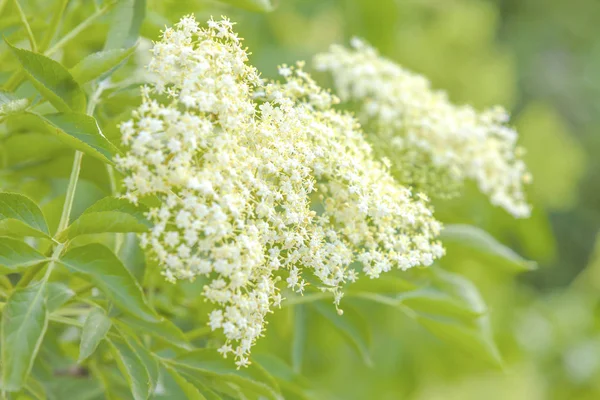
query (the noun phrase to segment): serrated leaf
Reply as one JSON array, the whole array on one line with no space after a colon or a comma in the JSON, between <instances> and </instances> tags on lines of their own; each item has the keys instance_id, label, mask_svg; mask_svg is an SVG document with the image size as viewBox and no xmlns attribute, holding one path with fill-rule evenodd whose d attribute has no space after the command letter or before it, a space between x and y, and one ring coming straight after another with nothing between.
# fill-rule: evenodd
<instances>
[{"instance_id":1,"label":"serrated leaf","mask_svg":"<svg viewBox=\"0 0 600 400\"><path fill-rule=\"evenodd\" d=\"M258 12L270 12L275 9L277 4L277 0L219 0L222 2L230 4L236 7L239 7L248 10Z\"/></svg>"},{"instance_id":2,"label":"serrated leaf","mask_svg":"<svg viewBox=\"0 0 600 400\"><path fill-rule=\"evenodd\" d=\"M335 326L358 352L367 366L373 365L369 349L370 337L370 333L368 329L368 325L362 316L355 310L346 304L344 307L344 314L339 316L332 304L325 304L321 302L315 302L312 305L318 312Z\"/></svg>"},{"instance_id":3,"label":"serrated leaf","mask_svg":"<svg viewBox=\"0 0 600 400\"><path fill-rule=\"evenodd\" d=\"M103 310L95 306L89 313L85 320L82 331L79 350L78 363L80 363L93 354L102 340L104 340L112 324L110 319Z\"/></svg>"},{"instance_id":4,"label":"serrated leaf","mask_svg":"<svg viewBox=\"0 0 600 400\"><path fill-rule=\"evenodd\" d=\"M43 55L26 50L17 48L6 42L21 64L30 80L37 90L59 111L70 111L81 112L85 111L86 103L86 99L85 94L68 70L58 62Z\"/></svg>"},{"instance_id":5,"label":"serrated leaf","mask_svg":"<svg viewBox=\"0 0 600 400\"><path fill-rule=\"evenodd\" d=\"M0 195L0 235L17 236L24 236L49 237L49 231L43 214L38 206L29 198L20 194L3 192Z\"/></svg>"},{"instance_id":6,"label":"serrated leaf","mask_svg":"<svg viewBox=\"0 0 600 400\"><path fill-rule=\"evenodd\" d=\"M74 296L75 292L66 285L62 283L58 282L52 282L47 284L46 293L46 304L48 312L50 313L58 309Z\"/></svg>"},{"instance_id":7,"label":"serrated leaf","mask_svg":"<svg viewBox=\"0 0 600 400\"><path fill-rule=\"evenodd\" d=\"M418 322L437 337L478 358L498 366L502 366L502 360L498 350L489 332L479 329L460 324L450 320L440 320L420 315L414 316ZM480 317L486 319L488 317Z\"/></svg>"},{"instance_id":8,"label":"serrated leaf","mask_svg":"<svg viewBox=\"0 0 600 400\"><path fill-rule=\"evenodd\" d=\"M125 49L114 49L106 50L94 53L86 57L69 70L75 80L81 84L91 81L99 77L108 75L110 71L114 69L125 60L134 52L136 47L135 46Z\"/></svg>"},{"instance_id":9,"label":"serrated leaf","mask_svg":"<svg viewBox=\"0 0 600 400\"><path fill-rule=\"evenodd\" d=\"M106 41L105 46L105 50L120 48L130 47L134 45L138 39L140 30L146 14L146 0L121 0L114 8L112 12L112 19Z\"/></svg>"},{"instance_id":10,"label":"serrated leaf","mask_svg":"<svg viewBox=\"0 0 600 400\"><path fill-rule=\"evenodd\" d=\"M0 237L0 270L6 273L10 273L22 271L22 270L46 260L47 258L36 250L24 242L20 240L4 237Z\"/></svg>"},{"instance_id":11,"label":"serrated leaf","mask_svg":"<svg viewBox=\"0 0 600 400\"><path fill-rule=\"evenodd\" d=\"M142 205L137 206L124 199L108 197L100 200L84 211L81 216L70 225L67 230L58 235L59 240L63 240L67 238L71 239L79 235L88 234L110 232L146 232L152 225L145 216L147 208Z\"/></svg>"},{"instance_id":12,"label":"serrated leaf","mask_svg":"<svg viewBox=\"0 0 600 400\"><path fill-rule=\"evenodd\" d=\"M135 279L116 256L106 247L100 244L93 243L72 249L61 257L60 262L72 271L84 274L90 277L103 293L118 307L123 311L139 317L148 321L158 321L155 313L147 304L141 287Z\"/></svg>"},{"instance_id":13,"label":"serrated leaf","mask_svg":"<svg viewBox=\"0 0 600 400\"><path fill-rule=\"evenodd\" d=\"M124 342L109 340L112 349L119 368L124 376L128 384L133 395L134 400L145 400L149 398L153 389L148 372L142 361L134 351Z\"/></svg>"},{"instance_id":14,"label":"serrated leaf","mask_svg":"<svg viewBox=\"0 0 600 400\"><path fill-rule=\"evenodd\" d=\"M519 271L528 271L536 268L536 264L523 258L511 249L499 242L488 233L481 229L474 226L459 224L445 226L441 233L440 238L445 244L456 244L502 260L508 265Z\"/></svg>"},{"instance_id":15,"label":"serrated leaf","mask_svg":"<svg viewBox=\"0 0 600 400\"><path fill-rule=\"evenodd\" d=\"M234 383L240 387L270 398L277 399L281 398L273 378L263 369L253 364L246 368L237 369L232 361L225 359L214 349L205 348L182 353L172 361L172 365L179 370L183 368L189 373L196 373L203 377L217 376L224 380Z\"/></svg>"},{"instance_id":16,"label":"serrated leaf","mask_svg":"<svg viewBox=\"0 0 600 400\"><path fill-rule=\"evenodd\" d=\"M28 113L36 118L46 126L49 132L55 135L67 145L99 160L106 163L112 163L112 159L119 151L101 132L94 118L85 114L70 112L43 115Z\"/></svg>"},{"instance_id":17,"label":"serrated leaf","mask_svg":"<svg viewBox=\"0 0 600 400\"><path fill-rule=\"evenodd\" d=\"M168 374L168 377L174 381L175 385L168 394L168 399L179 400L206 400L206 398L194 385L189 382L173 368L170 366L165 364L163 367L164 374Z\"/></svg>"},{"instance_id":18,"label":"serrated leaf","mask_svg":"<svg viewBox=\"0 0 600 400\"><path fill-rule=\"evenodd\" d=\"M46 331L48 322L45 301L45 283L38 283L21 289L16 289L7 300L2 312L1 335L2 381L3 389L11 392L20 390L26 382Z\"/></svg>"}]
</instances>

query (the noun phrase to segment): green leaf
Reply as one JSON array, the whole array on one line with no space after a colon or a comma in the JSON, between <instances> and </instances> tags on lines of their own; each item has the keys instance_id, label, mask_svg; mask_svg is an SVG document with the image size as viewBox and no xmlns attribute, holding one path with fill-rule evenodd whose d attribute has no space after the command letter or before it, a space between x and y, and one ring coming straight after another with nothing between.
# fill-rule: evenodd
<instances>
[{"instance_id":1,"label":"green leaf","mask_svg":"<svg viewBox=\"0 0 600 400\"><path fill-rule=\"evenodd\" d=\"M145 232L153 225L146 219L145 214L148 209L141 205L137 206L124 199L109 197L100 200L84 211L82 215L69 226L67 230L59 234L58 239L63 240L67 238L71 239L79 235L86 234L110 232Z\"/></svg>"},{"instance_id":2,"label":"green leaf","mask_svg":"<svg viewBox=\"0 0 600 400\"><path fill-rule=\"evenodd\" d=\"M101 244L93 243L72 249L61 257L60 262L72 271L84 274L90 277L94 282L115 305L125 312L139 317L148 321L158 321L155 313L147 304L142 289L135 279L116 256L107 248Z\"/></svg>"},{"instance_id":3,"label":"green leaf","mask_svg":"<svg viewBox=\"0 0 600 400\"><path fill-rule=\"evenodd\" d=\"M49 231L44 216L38 206L29 198L20 194L3 192L0 195L0 235L17 236L24 236L49 237Z\"/></svg>"},{"instance_id":4,"label":"green leaf","mask_svg":"<svg viewBox=\"0 0 600 400\"><path fill-rule=\"evenodd\" d=\"M276 400L281 398L277 385L273 378L263 369L255 365L248 366L250 367L237 369L232 361L225 359L214 348L204 348L182 353L172 361L172 365L178 369L183 369L190 373L194 372L202 377L218 377L226 381L234 383L242 388Z\"/></svg>"},{"instance_id":5,"label":"green leaf","mask_svg":"<svg viewBox=\"0 0 600 400\"><path fill-rule=\"evenodd\" d=\"M83 326L81 337L80 347L78 361L80 363L93 354L100 343L106 336L112 324L110 319L102 309L98 307L94 307L87 316Z\"/></svg>"},{"instance_id":6,"label":"green leaf","mask_svg":"<svg viewBox=\"0 0 600 400\"><path fill-rule=\"evenodd\" d=\"M153 389L149 374L140 357L136 354L132 348L125 343L117 340L109 340L118 366L125 378L132 392L134 400L145 400L149 398Z\"/></svg>"},{"instance_id":7,"label":"green leaf","mask_svg":"<svg viewBox=\"0 0 600 400\"><path fill-rule=\"evenodd\" d=\"M188 350L192 348L182 331L172 322L163 318L155 322L151 322L143 320L131 316L123 315L116 318L121 322L130 327L145 333L182 349Z\"/></svg>"},{"instance_id":8,"label":"green leaf","mask_svg":"<svg viewBox=\"0 0 600 400\"><path fill-rule=\"evenodd\" d=\"M146 0L121 0L115 7L112 12L112 19L106 41L105 46L105 50L130 47L134 45L138 39L141 26L144 20L146 12Z\"/></svg>"},{"instance_id":9,"label":"green leaf","mask_svg":"<svg viewBox=\"0 0 600 400\"><path fill-rule=\"evenodd\" d=\"M117 322L117 329L126 343L135 353L139 358L147 371L151 387L154 388L158 382L159 374L159 369L157 361L147 348L141 344L131 329L124 324Z\"/></svg>"},{"instance_id":10,"label":"green leaf","mask_svg":"<svg viewBox=\"0 0 600 400\"><path fill-rule=\"evenodd\" d=\"M399 302L416 311L459 318L469 321L481 316L485 309L481 310L476 310L472 308L470 304L460 300L449 294L435 288L426 288L408 292L395 297Z\"/></svg>"},{"instance_id":11,"label":"green leaf","mask_svg":"<svg viewBox=\"0 0 600 400\"><path fill-rule=\"evenodd\" d=\"M167 364L163 364L163 369L174 382L177 386L171 390L168 394L168 398L175 400L206 400L206 398L194 385L190 383L173 368Z\"/></svg>"},{"instance_id":12,"label":"green leaf","mask_svg":"<svg viewBox=\"0 0 600 400\"><path fill-rule=\"evenodd\" d=\"M3 309L1 327L1 344L2 374L3 389L10 391L17 391L21 389L26 381L43 339L48 323L45 299L45 283L37 283L28 287L15 290L8 299Z\"/></svg>"},{"instance_id":13,"label":"green leaf","mask_svg":"<svg viewBox=\"0 0 600 400\"><path fill-rule=\"evenodd\" d=\"M383 293L396 294L402 292L411 291L419 288L416 284L407 280L396 277L390 274L386 274L376 279L360 279L348 286L348 293L357 292L362 292Z\"/></svg>"},{"instance_id":14,"label":"green leaf","mask_svg":"<svg viewBox=\"0 0 600 400\"><path fill-rule=\"evenodd\" d=\"M219 0L232 5L238 7L248 10L258 12L270 12L275 9L277 4L277 0Z\"/></svg>"},{"instance_id":15,"label":"green leaf","mask_svg":"<svg viewBox=\"0 0 600 400\"><path fill-rule=\"evenodd\" d=\"M123 240L119 249L118 257L138 282L143 282L146 266L146 262L145 253L141 247L139 237L134 233L127 233L123 235Z\"/></svg>"},{"instance_id":16,"label":"green leaf","mask_svg":"<svg viewBox=\"0 0 600 400\"><path fill-rule=\"evenodd\" d=\"M488 233L481 229L470 225L454 224L456 225L448 225L441 231L440 239L446 244L458 245L501 260L513 268L519 271L528 271L536 268L536 264L523 258L512 250L499 242Z\"/></svg>"},{"instance_id":17,"label":"green leaf","mask_svg":"<svg viewBox=\"0 0 600 400\"><path fill-rule=\"evenodd\" d=\"M295 373L289 365L288 365L282 360L272 354L263 353L254 355L253 362L257 362L277 380L282 391L282 393L285 399L294 400L307 400L313 398L307 394L308 383L302 376Z\"/></svg>"},{"instance_id":18,"label":"green leaf","mask_svg":"<svg viewBox=\"0 0 600 400\"><path fill-rule=\"evenodd\" d=\"M75 80L81 84L91 81L99 77L108 75L111 71L117 67L135 51L136 47L134 46L127 49L114 49L106 50L94 53L86 57L69 70Z\"/></svg>"},{"instance_id":19,"label":"green leaf","mask_svg":"<svg viewBox=\"0 0 600 400\"><path fill-rule=\"evenodd\" d=\"M58 282L52 282L47 284L46 295L46 304L48 312L50 313L58 309L75 295L75 292L66 285L62 283Z\"/></svg>"},{"instance_id":20,"label":"green leaf","mask_svg":"<svg viewBox=\"0 0 600 400\"><path fill-rule=\"evenodd\" d=\"M92 117L81 113L65 112L61 113L43 115L27 113L34 116L48 128L49 132L55 135L67 145L88 155L98 159L103 162L112 164L112 157L120 151L103 135L98 126L96 120Z\"/></svg>"},{"instance_id":21,"label":"green leaf","mask_svg":"<svg viewBox=\"0 0 600 400\"><path fill-rule=\"evenodd\" d=\"M0 271L8 273L18 272L26 268L37 264L47 259L46 257L24 242L20 240L12 239L5 237L0 237Z\"/></svg>"},{"instance_id":22,"label":"green leaf","mask_svg":"<svg viewBox=\"0 0 600 400\"><path fill-rule=\"evenodd\" d=\"M16 56L35 88L59 111L68 111L85 112L86 100L85 94L68 70L59 63L45 56L26 50L17 48L6 42L9 47Z\"/></svg>"},{"instance_id":23,"label":"green leaf","mask_svg":"<svg viewBox=\"0 0 600 400\"><path fill-rule=\"evenodd\" d=\"M15 97L13 94L0 90L0 116L6 115L10 115L18 113L26 109L30 102L26 99L20 98Z\"/></svg>"},{"instance_id":24,"label":"green leaf","mask_svg":"<svg viewBox=\"0 0 600 400\"><path fill-rule=\"evenodd\" d=\"M419 323L439 338L476 357L497 366L502 366L502 360L499 352L491 336L491 333L485 330L474 328L460 324L450 320L440 320L416 314L415 318ZM487 321L487 316L481 318Z\"/></svg>"},{"instance_id":25,"label":"green leaf","mask_svg":"<svg viewBox=\"0 0 600 400\"><path fill-rule=\"evenodd\" d=\"M371 366L373 365L369 350L370 336L368 325L362 316L355 310L346 304L344 307L344 311L343 315L338 315L333 305L315 301L312 305L320 314L333 324L354 347L362 358L366 365Z\"/></svg>"},{"instance_id":26,"label":"green leaf","mask_svg":"<svg viewBox=\"0 0 600 400\"><path fill-rule=\"evenodd\" d=\"M31 376L30 376L25 385L25 389L36 399L41 400L47 400L47 391L43 384L38 381Z\"/></svg>"}]
</instances>

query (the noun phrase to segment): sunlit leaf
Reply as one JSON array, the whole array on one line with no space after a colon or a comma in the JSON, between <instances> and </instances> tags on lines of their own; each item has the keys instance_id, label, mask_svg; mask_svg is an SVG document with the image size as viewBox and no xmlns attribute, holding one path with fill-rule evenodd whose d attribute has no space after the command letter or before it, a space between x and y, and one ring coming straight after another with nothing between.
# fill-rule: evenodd
<instances>
[{"instance_id":1,"label":"sunlit leaf","mask_svg":"<svg viewBox=\"0 0 600 400\"><path fill-rule=\"evenodd\" d=\"M148 321L157 321L156 313L147 305L142 289L135 279L116 256L107 248L100 244L94 243L72 249L61 257L60 262L73 271L88 275L110 300L123 311L139 317Z\"/></svg>"},{"instance_id":2,"label":"sunlit leaf","mask_svg":"<svg viewBox=\"0 0 600 400\"><path fill-rule=\"evenodd\" d=\"M17 48L7 42L9 47L18 59L32 83L41 94L59 111L70 111L81 112L85 111L86 101L85 94L68 70L58 62L43 55L26 50Z\"/></svg>"},{"instance_id":3,"label":"sunlit leaf","mask_svg":"<svg viewBox=\"0 0 600 400\"><path fill-rule=\"evenodd\" d=\"M101 132L96 121L93 117L81 113L65 112L61 113L43 115L28 113L35 117L47 127L49 132L55 135L67 145L88 155L96 158L105 163L112 163L113 156L117 154L118 150Z\"/></svg>"},{"instance_id":4,"label":"sunlit leaf","mask_svg":"<svg viewBox=\"0 0 600 400\"><path fill-rule=\"evenodd\" d=\"M2 385L3 389L11 392L20 390L26 382L43 339L48 323L45 299L45 283L39 283L15 290L8 299L2 310L1 335L1 346L2 372Z\"/></svg>"},{"instance_id":5,"label":"sunlit leaf","mask_svg":"<svg viewBox=\"0 0 600 400\"><path fill-rule=\"evenodd\" d=\"M44 216L38 206L31 200L22 194L1 192L0 195L0 235L19 236L26 236L49 237L49 231Z\"/></svg>"},{"instance_id":6,"label":"sunlit leaf","mask_svg":"<svg viewBox=\"0 0 600 400\"><path fill-rule=\"evenodd\" d=\"M114 49L106 50L94 53L86 57L69 70L75 80L81 84L91 81L99 77L103 77L107 75L115 68L130 56L135 50L135 46L125 49Z\"/></svg>"},{"instance_id":7,"label":"sunlit leaf","mask_svg":"<svg viewBox=\"0 0 600 400\"><path fill-rule=\"evenodd\" d=\"M453 244L465 247L502 260L508 265L519 271L533 270L537 266L533 262L526 260L509 248L499 242L489 234L481 229L473 226L456 224L454 225L447 225L443 230L440 237L445 244Z\"/></svg>"},{"instance_id":8,"label":"sunlit leaf","mask_svg":"<svg viewBox=\"0 0 600 400\"><path fill-rule=\"evenodd\" d=\"M146 14L146 0L121 0L114 8L111 13L112 19L105 45L105 50L124 48L131 47L135 44L138 39L140 29Z\"/></svg>"},{"instance_id":9,"label":"sunlit leaf","mask_svg":"<svg viewBox=\"0 0 600 400\"><path fill-rule=\"evenodd\" d=\"M137 206L124 199L108 197L97 202L89 208L84 211L82 215L69 226L67 230L59 235L59 240L69 238L73 238L79 235L86 234L109 232L146 232L152 225L145 216L147 209L141 205Z\"/></svg>"}]
</instances>

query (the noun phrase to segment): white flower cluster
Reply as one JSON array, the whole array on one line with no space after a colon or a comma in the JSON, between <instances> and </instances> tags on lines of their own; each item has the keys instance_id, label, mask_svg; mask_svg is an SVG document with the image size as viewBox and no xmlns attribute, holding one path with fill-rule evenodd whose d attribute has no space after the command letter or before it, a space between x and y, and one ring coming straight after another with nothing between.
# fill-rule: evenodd
<instances>
[{"instance_id":1,"label":"white flower cluster","mask_svg":"<svg viewBox=\"0 0 600 400\"><path fill-rule=\"evenodd\" d=\"M517 133L505 125L508 120L506 112L498 107L479 113L470 106L456 106L449 101L446 93L432 90L430 83L425 77L409 72L391 61L381 57L375 49L358 39L352 39L352 49L337 45L332 46L329 52L317 55L314 61L317 69L331 72L338 95L345 101L353 101L359 104L361 122L372 131L372 143L379 156L390 158L393 162L392 170L399 181L433 194L443 193L453 195L465 179L473 179L494 205L502 207L516 217L527 217L531 211L525 199L524 185L532 180L521 157L524 150L516 146Z\"/></svg>"},{"instance_id":2,"label":"white flower cluster","mask_svg":"<svg viewBox=\"0 0 600 400\"><path fill-rule=\"evenodd\" d=\"M150 69L154 77L151 87L143 88L143 102L133 114L133 119L121 125L122 139L129 151L116 162L125 175L126 197L135 202L145 195L156 194L164 201L148 213L154 225L151 232L142 236L142 243L161 264L166 278L171 281L206 276L211 280L204 288L204 296L217 306L209 315L210 328L223 330L227 342L220 350L224 356L233 351L238 366L247 365L250 348L264 330L266 314L283 299L277 286L278 280L301 294L309 280L318 288L332 293L337 307L342 296L341 286L357 278L356 265L372 278L395 267L404 269L419 265L428 265L443 254L443 248L435 239L442 227L433 217L427 199L396 183L385 166L375 160L356 120L331 108L336 99L318 87L300 67L280 67L283 83L263 84L227 19L211 21L202 29L192 17L184 17L176 26L165 31L160 42L155 44Z\"/></svg>"}]
</instances>

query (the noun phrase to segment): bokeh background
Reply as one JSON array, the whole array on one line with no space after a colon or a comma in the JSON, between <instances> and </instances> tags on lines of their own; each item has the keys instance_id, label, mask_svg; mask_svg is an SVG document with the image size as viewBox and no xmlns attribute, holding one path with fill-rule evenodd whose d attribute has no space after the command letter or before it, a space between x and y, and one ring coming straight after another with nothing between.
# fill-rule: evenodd
<instances>
[{"instance_id":1,"label":"bokeh background","mask_svg":"<svg viewBox=\"0 0 600 400\"><path fill-rule=\"evenodd\" d=\"M285 308L271 319L267 336L258 343L255 354L276 354L289 363L299 318L305 328L304 362L299 371L318 399L492 399L600 399L600 247L595 240L600 223L600 104L600 1L588 0L281 0L273 13L257 13L225 5L217 1L193 0L147 0L147 15L140 31L144 37L138 48L137 62L142 64L150 44L164 26L174 23L185 13L195 13L199 20L224 14L237 22L237 29L252 52L251 60L267 78L275 77L277 64L307 60L333 43L347 43L352 36L362 37L380 50L383 55L429 77L436 88L447 90L454 101L481 107L499 104L510 110L534 178L529 195L535 211L529 220L516 220L492 206L472 187L460 199L436 203L437 216L446 223L466 223L481 227L522 256L538 263L537 270L518 275L490 260L450 247L441 267L466 276L476 284L490 311L492 331L504 360L504 369L496 368L440 340L395 309L348 299L348 303L360 311L370 338L370 364L318 313L303 312L303 306ZM49 198L45 193L64 193L73 152L64 152L66 156L22 173L28 176L52 177L51 184L19 187L35 199ZM86 159L74 211L75 216L110 189L106 178L93 173L94 161ZM102 49L107 29L92 28L64 49L63 61L70 66L89 53ZM107 127L122 118L119 100L131 106L134 95L123 91L97 113ZM94 11L93 0L74 3L66 10L68 21L80 21ZM0 21L1 34L12 35L19 28L14 12ZM46 0L24 1L26 11L39 10L40 19L31 22L42 24ZM43 202L44 211L59 210L64 199L57 195ZM2 156L5 167L27 158L27 152ZM45 142L12 143L20 149L49 145ZM15 65L0 66L0 78L6 78ZM118 142L117 129L107 128L105 134ZM11 178L0 176L1 185L11 187ZM317 76L325 85L327 78Z\"/></svg>"}]
</instances>

